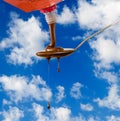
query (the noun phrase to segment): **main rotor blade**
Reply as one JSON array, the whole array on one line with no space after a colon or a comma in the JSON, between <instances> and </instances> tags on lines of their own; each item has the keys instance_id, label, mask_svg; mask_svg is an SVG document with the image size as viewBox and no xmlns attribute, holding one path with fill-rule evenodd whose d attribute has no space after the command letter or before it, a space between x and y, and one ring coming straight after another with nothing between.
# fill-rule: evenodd
<instances>
[{"instance_id":1,"label":"main rotor blade","mask_svg":"<svg viewBox=\"0 0 120 121\"><path fill-rule=\"evenodd\" d=\"M120 20L118 20L116 21L102 29L101 29L93 34L84 39L75 49L75 51L79 49L85 42L97 35L101 33L112 26L120 22Z\"/></svg>"}]
</instances>

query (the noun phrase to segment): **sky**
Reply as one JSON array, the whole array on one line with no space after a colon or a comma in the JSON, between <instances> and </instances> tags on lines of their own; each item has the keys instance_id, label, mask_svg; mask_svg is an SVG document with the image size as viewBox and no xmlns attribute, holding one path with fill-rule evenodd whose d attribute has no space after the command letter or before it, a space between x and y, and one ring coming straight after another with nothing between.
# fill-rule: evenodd
<instances>
[{"instance_id":1,"label":"sky","mask_svg":"<svg viewBox=\"0 0 120 121\"><path fill-rule=\"evenodd\" d=\"M50 40L49 30L43 14L38 11L27 13L6 3L2 0L0 2L0 74L0 121L120 121L120 56L120 23L111 27L111 28L91 39L82 46L74 53L69 56L60 59L60 66L61 70L58 74L57 69L58 64L56 59L51 59L49 68L46 59L40 58L36 56L36 52L43 50L49 44ZM83 40L87 37L100 29L105 27L115 21L120 19L120 0L65 0L57 5L56 16L57 14L56 33L57 45L66 48L74 48ZM51 109L47 110L47 103L49 100L51 104Z\"/></svg>"}]
</instances>

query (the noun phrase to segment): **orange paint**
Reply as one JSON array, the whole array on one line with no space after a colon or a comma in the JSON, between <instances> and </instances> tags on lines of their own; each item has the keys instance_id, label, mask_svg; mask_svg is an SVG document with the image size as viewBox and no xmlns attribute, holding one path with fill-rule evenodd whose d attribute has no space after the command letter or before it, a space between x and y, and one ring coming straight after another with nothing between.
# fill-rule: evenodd
<instances>
[{"instance_id":1,"label":"orange paint","mask_svg":"<svg viewBox=\"0 0 120 121\"><path fill-rule=\"evenodd\" d=\"M37 10L42 10L46 8L48 8L57 4L58 3L62 1L63 0L3 0L6 2L22 10L26 12L36 11Z\"/></svg>"}]
</instances>

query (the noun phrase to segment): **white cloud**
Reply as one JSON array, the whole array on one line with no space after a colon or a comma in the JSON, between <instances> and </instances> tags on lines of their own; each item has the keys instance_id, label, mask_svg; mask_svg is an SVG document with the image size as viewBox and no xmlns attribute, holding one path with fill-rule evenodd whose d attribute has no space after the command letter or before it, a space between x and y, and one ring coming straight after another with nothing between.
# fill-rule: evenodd
<instances>
[{"instance_id":1,"label":"white cloud","mask_svg":"<svg viewBox=\"0 0 120 121\"><path fill-rule=\"evenodd\" d=\"M64 97L65 99L65 94L64 90L65 90L63 86L57 86L58 93L56 95L56 99L57 103L60 102Z\"/></svg>"},{"instance_id":2,"label":"white cloud","mask_svg":"<svg viewBox=\"0 0 120 121\"><path fill-rule=\"evenodd\" d=\"M80 114L78 114L80 115L76 117L72 117L70 121L102 121L97 117L95 117L91 116L87 118Z\"/></svg>"},{"instance_id":3,"label":"white cloud","mask_svg":"<svg viewBox=\"0 0 120 121\"><path fill-rule=\"evenodd\" d=\"M113 72L104 71L100 72L96 72L96 76L99 78L105 79L109 84L116 84L118 82L119 78L118 74L117 74Z\"/></svg>"},{"instance_id":4,"label":"white cloud","mask_svg":"<svg viewBox=\"0 0 120 121\"><path fill-rule=\"evenodd\" d=\"M52 111L54 115L54 117L53 121L70 121L70 117L71 111L70 109L64 107L60 107L60 108L53 109Z\"/></svg>"},{"instance_id":5,"label":"white cloud","mask_svg":"<svg viewBox=\"0 0 120 121\"><path fill-rule=\"evenodd\" d=\"M42 106L35 103L33 104L33 108L35 115L35 117L38 119L35 121L49 121L49 118L48 117L44 115L44 108Z\"/></svg>"},{"instance_id":6,"label":"white cloud","mask_svg":"<svg viewBox=\"0 0 120 121\"><path fill-rule=\"evenodd\" d=\"M119 86L119 69L116 69L114 65L119 65L120 63L120 51L119 53L120 47L120 24L117 24L95 38L95 41L93 41L89 42L90 46L93 50L93 55L92 57L94 61L95 71L94 71L97 77L100 78L107 80L110 86L108 91L108 95L101 99L102 98L99 98L95 100L98 104L101 107L105 107L109 109L116 110L120 110L120 98L119 91L120 93ZM113 22L119 18L120 20L120 9L119 4L120 6L120 1L118 0L93 0L89 4L87 1L83 1L79 0L79 7L77 13L76 13L80 27L84 28L85 29L91 29L96 31L97 30L104 27ZM113 117L109 117L108 121L113 121L117 120L119 121L119 118ZM112 72L109 71L113 70L112 71Z\"/></svg>"},{"instance_id":7,"label":"white cloud","mask_svg":"<svg viewBox=\"0 0 120 121\"><path fill-rule=\"evenodd\" d=\"M7 61L13 64L31 64L35 61L33 60L37 60L36 55L35 56L36 52L37 52L43 49L45 44L48 40L48 34L47 32L42 30L42 28L41 23L40 23L38 18L36 18L33 16L27 20L26 21L22 19L15 13L11 13L11 20L8 27L8 38L4 38L0 43L0 50L4 50L7 49L9 50L9 54L5 56L7 56Z\"/></svg>"},{"instance_id":8,"label":"white cloud","mask_svg":"<svg viewBox=\"0 0 120 121\"><path fill-rule=\"evenodd\" d=\"M25 98L30 98L35 99L40 101L44 100L48 101L51 98L52 94L51 90L47 87L46 83L45 83L40 76L34 76L33 75L32 80L28 79L27 77L14 75L12 76L7 76L5 75L0 77L0 82L2 85L3 90L10 96L11 101L15 101L16 102L21 101Z\"/></svg>"},{"instance_id":9,"label":"white cloud","mask_svg":"<svg viewBox=\"0 0 120 121\"><path fill-rule=\"evenodd\" d=\"M73 98L78 99L82 96L81 93L80 89L83 87L79 82L75 82L77 83L74 83L71 89L70 94Z\"/></svg>"},{"instance_id":10,"label":"white cloud","mask_svg":"<svg viewBox=\"0 0 120 121\"><path fill-rule=\"evenodd\" d=\"M100 107L106 107L110 109L116 110L120 110L120 104L119 85L118 79L119 81L119 69L116 69L114 65L116 65L120 64L120 51L119 53L120 47L120 24L118 24L110 28L109 30L108 30L96 37L96 40L90 42L90 46L93 50L93 57L95 69L95 73L97 76L98 77L107 80L110 86L108 91L108 95L102 99L98 98L96 101ZM91 2L83 1L79 0L79 7L77 13L76 13L80 26L86 29L89 29L96 30L100 28L102 28L120 18L120 9L119 4L120 6L120 1L118 0L93 0ZM113 70L112 71L112 72L109 71Z\"/></svg>"},{"instance_id":11,"label":"white cloud","mask_svg":"<svg viewBox=\"0 0 120 121\"><path fill-rule=\"evenodd\" d=\"M108 0L110 1L106 0L107 1L101 0L92 0L91 3L86 1L80 0L78 2L79 5L78 10L76 14L77 14L78 21L80 25L80 26L89 28L93 29L100 28L103 26L104 26L109 23L117 19L120 15L120 6L119 8L120 1L118 0Z\"/></svg>"},{"instance_id":12,"label":"white cloud","mask_svg":"<svg viewBox=\"0 0 120 121\"><path fill-rule=\"evenodd\" d=\"M104 68L108 69L111 68L111 64L115 63L118 64L120 63L120 54L119 49L120 51L120 46L119 37L116 39L119 41L115 42L115 41L110 39L106 39L106 36L102 37L100 37L96 40L98 41L91 42L91 44L90 44L92 49L95 51L94 56L95 60L99 61L98 62L97 64L99 64L100 68Z\"/></svg>"},{"instance_id":13,"label":"white cloud","mask_svg":"<svg viewBox=\"0 0 120 121\"><path fill-rule=\"evenodd\" d=\"M23 111L22 111L16 107L9 107L11 108L7 111L3 111L3 114L2 112L4 119L1 121L20 121L20 119L24 117L24 115Z\"/></svg>"},{"instance_id":14,"label":"white cloud","mask_svg":"<svg viewBox=\"0 0 120 121\"><path fill-rule=\"evenodd\" d=\"M107 121L120 121L120 117L119 117L112 115L111 116L107 116Z\"/></svg>"},{"instance_id":15,"label":"white cloud","mask_svg":"<svg viewBox=\"0 0 120 121\"><path fill-rule=\"evenodd\" d=\"M76 41L74 40L79 40L79 42L82 38L83 40L83 37L78 35L79 36L76 36L72 37L72 40Z\"/></svg>"},{"instance_id":16,"label":"white cloud","mask_svg":"<svg viewBox=\"0 0 120 121\"><path fill-rule=\"evenodd\" d=\"M35 103L33 105L33 109L35 113L35 115L37 119L37 121L70 121L70 117L71 111L67 108L63 107L57 108L52 108L51 110L51 114L50 112L49 116L47 116L43 107L42 106Z\"/></svg>"},{"instance_id":17,"label":"white cloud","mask_svg":"<svg viewBox=\"0 0 120 121\"><path fill-rule=\"evenodd\" d=\"M79 0L78 3L79 4L78 9L76 13L78 22L82 28L89 29L98 30L100 27L100 29L117 20L118 19L120 19L120 6L119 8L120 1L118 0L109 0L109 3L108 0L96 0L98 1L93 0L90 2L84 1ZM100 69L103 68L108 69L112 68L112 65L113 63L118 64L120 63L120 51L119 53L120 47L120 24L116 25L118 26L111 27L111 29L106 31L98 36L96 41L89 42L91 47L94 51L94 60L96 60L95 66Z\"/></svg>"},{"instance_id":18,"label":"white cloud","mask_svg":"<svg viewBox=\"0 0 120 121\"><path fill-rule=\"evenodd\" d=\"M37 121L99 121L99 118L91 116L86 117L82 116L84 115L78 114L78 116L72 116L72 112L69 108L65 107L60 107L56 108L52 107L49 114L46 112L45 113L45 109L40 105L35 103L33 105L33 111L36 117Z\"/></svg>"},{"instance_id":19,"label":"white cloud","mask_svg":"<svg viewBox=\"0 0 120 121\"><path fill-rule=\"evenodd\" d=\"M87 111L92 111L93 110L93 106L89 104L80 104L81 109Z\"/></svg>"},{"instance_id":20,"label":"white cloud","mask_svg":"<svg viewBox=\"0 0 120 121\"><path fill-rule=\"evenodd\" d=\"M96 101L100 107L106 107L113 110L120 110L120 98L119 91L120 93L119 86L116 84L115 84L111 85L111 87L109 89L108 96L107 96L102 99L98 98L99 99L95 99L95 103Z\"/></svg>"},{"instance_id":21,"label":"white cloud","mask_svg":"<svg viewBox=\"0 0 120 121\"><path fill-rule=\"evenodd\" d=\"M5 99L4 98L2 102L4 106L5 105L11 105L11 101L9 101Z\"/></svg>"},{"instance_id":22,"label":"white cloud","mask_svg":"<svg viewBox=\"0 0 120 121\"><path fill-rule=\"evenodd\" d=\"M70 24L75 23L76 19L76 17L72 10L69 10L71 9L66 6L64 6L63 10L60 15L59 13L57 16L57 23L62 24Z\"/></svg>"},{"instance_id":23,"label":"white cloud","mask_svg":"<svg viewBox=\"0 0 120 121\"><path fill-rule=\"evenodd\" d=\"M83 115L79 114L80 115L72 118L71 117L71 121L87 121Z\"/></svg>"}]
</instances>

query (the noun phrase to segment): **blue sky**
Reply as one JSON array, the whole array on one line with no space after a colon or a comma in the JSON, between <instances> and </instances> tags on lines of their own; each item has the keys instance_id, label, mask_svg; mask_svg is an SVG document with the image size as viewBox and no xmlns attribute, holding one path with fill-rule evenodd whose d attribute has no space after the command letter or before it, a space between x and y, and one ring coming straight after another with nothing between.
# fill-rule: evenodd
<instances>
[{"instance_id":1,"label":"blue sky","mask_svg":"<svg viewBox=\"0 0 120 121\"><path fill-rule=\"evenodd\" d=\"M0 74L0 120L3 121L120 121L120 78L119 80L120 72L119 68L120 66L120 24L115 25L108 30L85 43L78 51L67 57L61 59L60 61L61 73L57 72L57 59L52 59L50 63L50 71L48 75L48 65L45 59L37 57L35 53L44 49L50 40L48 27L43 14L38 11L35 11L30 13L26 13L6 3L1 0L0 3ZM57 41L57 45L67 48L74 48L86 37L98 30L108 25L120 17L120 0L88 0L66 0L57 5L56 15L57 13L56 35ZM49 111L46 107L49 99L51 103L51 108Z\"/></svg>"}]
</instances>

